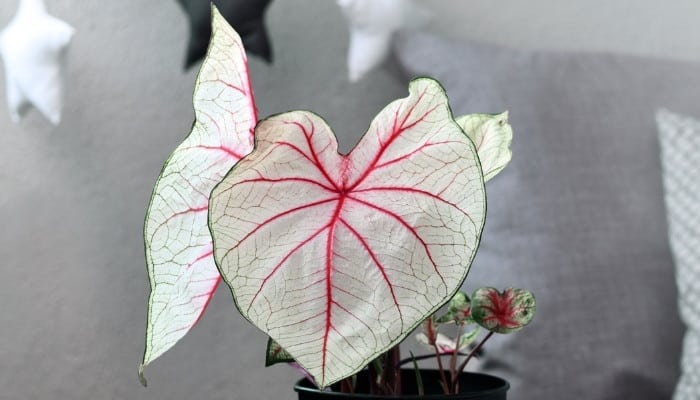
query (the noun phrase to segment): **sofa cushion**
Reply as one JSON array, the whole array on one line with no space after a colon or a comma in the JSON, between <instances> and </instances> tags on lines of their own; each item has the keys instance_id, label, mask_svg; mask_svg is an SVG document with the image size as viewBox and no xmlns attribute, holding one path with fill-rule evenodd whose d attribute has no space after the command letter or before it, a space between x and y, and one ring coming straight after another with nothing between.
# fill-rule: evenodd
<instances>
[{"instance_id":1,"label":"sofa cushion","mask_svg":"<svg viewBox=\"0 0 700 400\"><path fill-rule=\"evenodd\" d=\"M684 341L681 367L682 374L674 396L675 400L700 399L700 121L665 111L657 113L657 120L662 153L662 163L671 250L676 264L676 275L679 292L679 304L681 317L687 328Z\"/></svg>"},{"instance_id":2,"label":"sofa cushion","mask_svg":"<svg viewBox=\"0 0 700 400\"><path fill-rule=\"evenodd\" d=\"M514 132L512 161L502 173L487 184L488 213L480 250L464 285L470 291L479 286L518 286L535 292L539 308L531 325L515 335L497 336L486 347L483 369L509 379L513 399L669 399L679 375L679 357L683 330L677 311L673 263L668 243L658 143L654 120L655 110L662 105L689 112L700 112L700 65L617 55L524 51L452 41L422 33L405 33L397 38L394 51L405 79L425 74L439 79L446 88L454 114L509 111Z\"/></svg>"}]
</instances>

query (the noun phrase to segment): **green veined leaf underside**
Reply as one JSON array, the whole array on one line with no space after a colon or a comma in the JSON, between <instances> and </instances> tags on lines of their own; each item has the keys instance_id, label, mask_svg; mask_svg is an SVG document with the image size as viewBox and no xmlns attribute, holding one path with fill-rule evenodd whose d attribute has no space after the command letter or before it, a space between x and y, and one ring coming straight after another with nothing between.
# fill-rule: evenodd
<instances>
[{"instance_id":1,"label":"green veined leaf underside","mask_svg":"<svg viewBox=\"0 0 700 400\"><path fill-rule=\"evenodd\" d=\"M268 341L266 351L266 355L265 366L268 367L280 363L290 363L295 361L291 355L280 345L272 339L268 337Z\"/></svg>"},{"instance_id":2,"label":"green veined leaf underside","mask_svg":"<svg viewBox=\"0 0 700 400\"><path fill-rule=\"evenodd\" d=\"M256 126L256 150L239 162L213 191L210 202L210 228L213 234L215 259L241 313L283 347L323 388L351 374L398 342L453 295L464 280L476 250L484 222L485 200L482 172L474 145L452 118L442 87L433 79L422 78L411 82L408 97L391 103L375 117L364 137L348 156L337 153L337 140L325 122L313 113L297 111L271 117Z\"/></svg>"},{"instance_id":3,"label":"green veined leaf underside","mask_svg":"<svg viewBox=\"0 0 700 400\"><path fill-rule=\"evenodd\" d=\"M170 156L157 180L146 217L144 232L147 264L151 287L149 302L145 352L139 375L144 385L143 368L170 348L192 328L204 312L220 280L220 276L212 257L212 241L207 224L208 205L210 192L236 162L253 149L253 132L257 118L246 58L241 39L213 6L212 13L212 37L209 49L196 80L193 100L196 120L189 135Z\"/></svg>"}]
</instances>

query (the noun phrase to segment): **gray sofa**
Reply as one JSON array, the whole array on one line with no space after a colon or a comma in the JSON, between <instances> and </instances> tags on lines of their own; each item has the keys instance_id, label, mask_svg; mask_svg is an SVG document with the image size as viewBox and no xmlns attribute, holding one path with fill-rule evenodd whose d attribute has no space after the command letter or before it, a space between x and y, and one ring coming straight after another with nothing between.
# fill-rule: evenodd
<instances>
[{"instance_id":1,"label":"gray sofa","mask_svg":"<svg viewBox=\"0 0 700 400\"><path fill-rule=\"evenodd\" d=\"M660 107L700 116L700 65L617 55L520 51L499 47L457 42L426 34L406 33L397 39L395 54L405 79L423 75L435 76L446 88L454 113L510 111L510 121L514 129L513 158L509 166L487 186L488 213L480 251L464 286L473 287L484 285L525 287L535 292L539 307L533 324L516 335L501 337L488 346L482 369L509 378L514 399L669 399L678 380L683 327L679 320L673 259L669 247L655 113Z\"/></svg>"}]
</instances>

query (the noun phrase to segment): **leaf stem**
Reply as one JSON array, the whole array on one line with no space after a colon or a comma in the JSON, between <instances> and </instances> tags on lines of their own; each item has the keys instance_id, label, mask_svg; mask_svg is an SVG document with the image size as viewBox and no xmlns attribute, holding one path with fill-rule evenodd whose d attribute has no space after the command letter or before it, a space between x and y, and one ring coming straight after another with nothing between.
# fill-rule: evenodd
<instances>
[{"instance_id":1,"label":"leaf stem","mask_svg":"<svg viewBox=\"0 0 700 400\"><path fill-rule=\"evenodd\" d=\"M342 393L346 393L353 394L354 392L354 386L352 382L353 381L352 377L349 377L342 380L341 381L341 391Z\"/></svg>"},{"instance_id":2,"label":"leaf stem","mask_svg":"<svg viewBox=\"0 0 700 400\"><path fill-rule=\"evenodd\" d=\"M461 337L463 329L463 324L459 323L458 326L457 334L455 343L455 347L452 353L450 360L450 368L451 380L452 384L450 388L451 393L456 394L456 390L455 383L457 381L456 376L458 373L456 369L457 365L457 357L461 343Z\"/></svg>"},{"instance_id":3,"label":"leaf stem","mask_svg":"<svg viewBox=\"0 0 700 400\"><path fill-rule=\"evenodd\" d=\"M389 351L385 366L387 383L391 391L391 395L397 395L401 394L401 378L400 369L396 366L400 360L401 356L400 350L400 346L396 345L391 349Z\"/></svg>"},{"instance_id":4,"label":"leaf stem","mask_svg":"<svg viewBox=\"0 0 700 400\"><path fill-rule=\"evenodd\" d=\"M384 356L381 355L370 363L369 368L369 380L370 394L374 395L378 395L382 394L381 386L383 379L383 366L380 359Z\"/></svg>"},{"instance_id":5,"label":"leaf stem","mask_svg":"<svg viewBox=\"0 0 700 400\"><path fill-rule=\"evenodd\" d=\"M473 348L467 357L460 365L458 368L457 373L453 378L453 384L455 387L458 383L458 379L460 373L461 374L467 364L471 359L494 333L493 331L489 331L489 332L476 347Z\"/></svg>"},{"instance_id":6,"label":"leaf stem","mask_svg":"<svg viewBox=\"0 0 700 400\"><path fill-rule=\"evenodd\" d=\"M437 361L438 367L440 373L440 377L443 388L443 390L445 394L449 394L449 390L450 386L449 387L448 382L445 374L445 370L443 364L441 360L441 355L438 347L436 343L433 343L433 348L435 349L435 353Z\"/></svg>"}]
</instances>

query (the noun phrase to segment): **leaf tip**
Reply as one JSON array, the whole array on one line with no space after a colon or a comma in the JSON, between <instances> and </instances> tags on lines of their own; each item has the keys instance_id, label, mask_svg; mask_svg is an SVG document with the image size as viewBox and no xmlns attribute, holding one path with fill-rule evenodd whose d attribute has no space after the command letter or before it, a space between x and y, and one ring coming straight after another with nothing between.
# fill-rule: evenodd
<instances>
[{"instance_id":1,"label":"leaf tip","mask_svg":"<svg viewBox=\"0 0 700 400\"><path fill-rule=\"evenodd\" d=\"M215 19L222 16L216 5L212 0L211 5L210 3L212 19Z\"/></svg>"},{"instance_id":2,"label":"leaf tip","mask_svg":"<svg viewBox=\"0 0 700 400\"><path fill-rule=\"evenodd\" d=\"M508 124L509 116L509 112L510 111L506 110L497 116L499 116L499 125L502 127Z\"/></svg>"},{"instance_id":3,"label":"leaf tip","mask_svg":"<svg viewBox=\"0 0 700 400\"><path fill-rule=\"evenodd\" d=\"M212 33L216 32L219 26L230 26L227 20L223 16L216 5L212 1L211 6L211 19ZM213 33L212 36L213 39Z\"/></svg>"},{"instance_id":4,"label":"leaf tip","mask_svg":"<svg viewBox=\"0 0 700 400\"><path fill-rule=\"evenodd\" d=\"M147 387L147 381L144 375L144 370L145 366L144 364L140 364L138 371L138 379L142 386Z\"/></svg>"}]
</instances>

